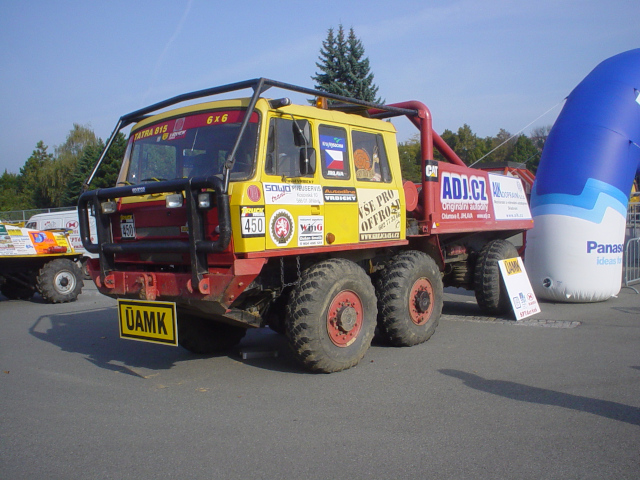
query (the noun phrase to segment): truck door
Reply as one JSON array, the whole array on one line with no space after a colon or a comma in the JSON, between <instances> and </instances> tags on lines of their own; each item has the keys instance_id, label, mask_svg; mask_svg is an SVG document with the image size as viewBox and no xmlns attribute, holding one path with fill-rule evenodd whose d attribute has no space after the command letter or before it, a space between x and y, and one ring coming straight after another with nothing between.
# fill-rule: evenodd
<instances>
[{"instance_id":1,"label":"truck door","mask_svg":"<svg viewBox=\"0 0 640 480\"><path fill-rule=\"evenodd\" d=\"M320 246L324 245L324 202L316 168L316 157L310 123L304 119L287 116L270 118L268 137L267 152L263 182L265 200L266 236L266 246L267 250L290 248Z\"/></svg>"},{"instance_id":2,"label":"truck door","mask_svg":"<svg viewBox=\"0 0 640 480\"><path fill-rule=\"evenodd\" d=\"M393 179L385 147L383 136L379 133L362 131L353 129L351 133L351 145L358 201L358 242L398 240L402 238L403 214L399 179Z\"/></svg>"},{"instance_id":3,"label":"truck door","mask_svg":"<svg viewBox=\"0 0 640 480\"><path fill-rule=\"evenodd\" d=\"M354 243L358 242L358 200L354 184L353 171L349 159L349 154L351 142L345 128L333 125L320 124L318 130L319 136L321 172L323 179L323 195L325 203L325 226L326 236L336 245Z\"/></svg>"}]
</instances>

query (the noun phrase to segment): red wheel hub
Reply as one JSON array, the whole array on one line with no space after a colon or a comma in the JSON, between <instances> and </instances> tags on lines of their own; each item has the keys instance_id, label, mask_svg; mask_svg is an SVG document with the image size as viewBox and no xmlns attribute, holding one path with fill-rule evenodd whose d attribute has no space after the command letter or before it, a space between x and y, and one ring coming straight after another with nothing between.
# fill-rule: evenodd
<instances>
[{"instance_id":1,"label":"red wheel hub","mask_svg":"<svg viewBox=\"0 0 640 480\"><path fill-rule=\"evenodd\" d=\"M327 315L327 330L329 337L334 344L339 347L346 347L352 344L356 339L362 328L362 324L364 316L364 312L361 300L355 292L348 290L344 290L336 295L330 305Z\"/></svg>"},{"instance_id":2,"label":"red wheel hub","mask_svg":"<svg viewBox=\"0 0 640 480\"><path fill-rule=\"evenodd\" d=\"M433 311L434 305L433 298L434 294L432 284L425 278L419 278L414 284L409 295L409 312L412 322L418 325L423 325L428 322Z\"/></svg>"}]
</instances>

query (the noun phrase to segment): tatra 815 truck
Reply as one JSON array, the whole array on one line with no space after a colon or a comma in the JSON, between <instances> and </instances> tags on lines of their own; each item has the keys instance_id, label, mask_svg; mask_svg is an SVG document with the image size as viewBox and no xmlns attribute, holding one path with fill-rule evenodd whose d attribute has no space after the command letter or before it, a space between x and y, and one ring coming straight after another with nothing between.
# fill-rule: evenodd
<instances>
[{"instance_id":1,"label":"tatra 815 truck","mask_svg":"<svg viewBox=\"0 0 640 480\"><path fill-rule=\"evenodd\" d=\"M117 299L121 337L184 347L198 354L212 353L237 345L248 329L268 326L285 335L296 359L309 371L334 372L357 365L370 345L375 332L391 346L412 346L430 339L442 313L444 285L473 289L481 309L492 314L504 313L510 306L497 261L518 256L515 247L507 239L533 226L521 180L467 167L433 130L430 110L419 101L382 105L261 78L183 94L121 117L101 158L121 128L132 126L117 186L83 192L78 203L83 245L100 258L88 261L89 272L101 293ZM422 179L418 184L403 180L394 126L387 119L404 115L419 129ZM295 105L286 95L318 98L317 105ZM95 215L97 240L91 241L89 218ZM182 107L178 104L206 98L206 102ZM434 161L434 146L447 160ZM285 95L264 95L283 90Z\"/></svg>"}]
</instances>

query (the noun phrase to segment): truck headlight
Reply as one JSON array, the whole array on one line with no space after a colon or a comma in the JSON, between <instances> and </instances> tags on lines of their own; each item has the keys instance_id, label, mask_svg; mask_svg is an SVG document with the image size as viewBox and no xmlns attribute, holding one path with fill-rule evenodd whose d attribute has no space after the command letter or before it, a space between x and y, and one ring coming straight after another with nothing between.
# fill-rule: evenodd
<instances>
[{"instance_id":1,"label":"truck headlight","mask_svg":"<svg viewBox=\"0 0 640 480\"><path fill-rule=\"evenodd\" d=\"M199 193L197 199L198 197L198 208L203 209L207 209L211 208L211 194L206 192L204 193Z\"/></svg>"},{"instance_id":2,"label":"truck headlight","mask_svg":"<svg viewBox=\"0 0 640 480\"><path fill-rule=\"evenodd\" d=\"M178 208L182 207L183 203L183 197L181 193L176 193L178 194L171 194L166 196L166 208Z\"/></svg>"},{"instance_id":3,"label":"truck headlight","mask_svg":"<svg viewBox=\"0 0 640 480\"><path fill-rule=\"evenodd\" d=\"M102 202L101 205L101 209L103 214L111 214L116 212L116 202L112 201L108 201L106 202Z\"/></svg>"}]
</instances>

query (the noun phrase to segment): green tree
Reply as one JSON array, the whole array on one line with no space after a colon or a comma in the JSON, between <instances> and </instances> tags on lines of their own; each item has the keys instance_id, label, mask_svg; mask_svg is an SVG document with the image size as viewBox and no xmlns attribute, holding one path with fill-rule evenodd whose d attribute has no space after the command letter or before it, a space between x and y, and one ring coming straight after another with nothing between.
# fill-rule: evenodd
<instances>
[{"instance_id":1,"label":"green tree","mask_svg":"<svg viewBox=\"0 0 640 480\"><path fill-rule=\"evenodd\" d=\"M31 205L31 199L25 196L20 187L20 178L18 174L14 173L9 173L5 168L5 172L0 177L0 211L5 211L20 210L24 208L24 205Z\"/></svg>"},{"instance_id":2,"label":"green tree","mask_svg":"<svg viewBox=\"0 0 640 480\"><path fill-rule=\"evenodd\" d=\"M520 135L516 140L513 151L508 161L525 164L531 171L535 173L539 162L540 152L531 139L524 135Z\"/></svg>"},{"instance_id":3,"label":"green tree","mask_svg":"<svg viewBox=\"0 0 640 480\"><path fill-rule=\"evenodd\" d=\"M55 161L50 164L45 172L47 193L54 206L71 206L67 203L68 195L68 185L70 177L76 169L78 163L87 149L97 146L99 141L94 132L88 127L74 123L73 127L67 136L65 143L56 147Z\"/></svg>"},{"instance_id":4,"label":"green tree","mask_svg":"<svg viewBox=\"0 0 640 480\"><path fill-rule=\"evenodd\" d=\"M352 27L347 37L341 23L335 36L333 28L329 28L327 38L323 41L319 56L319 60L316 64L320 71L310 78L316 82L316 89L324 92L337 94L366 101L382 103L384 102L377 96L378 88L373 82L374 76L370 71L370 63L368 57L364 56L365 50L361 40L357 38Z\"/></svg>"},{"instance_id":5,"label":"green tree","mask_svg":"<svg viewBox=\"0 0 640 480\"><path fill-rule=\"evenodd\" d=\"M64 201L65 205L76 205L79 197L83 190L84 183L87 180L104 149L105 143L99 138L95 145L89 145L84 149L81 157L77 163L76 167L70 176L66 185ZM116 181L124 155L126 148L126 138L122 133L118 133L102 164L94 177L90 188L104 188L116 186Z\"/></svg>"},{"instance_id":6,"label":"green tree","mask_svg":"<svg viewBox=\"0 0 640 480\"><path fill-rule=\"evenodd\" d=\"M488 152L492 152L480 163L502 163L507 161L512 156L514 148L516 142L516 138L511 138L512 134L504 129L500 129L498 133L495 137L487 137Z\"/></svg>"},{"instance_id":7,"label":"green tree","mask_svg":"<svg viewBox=\"0 0 640 480\"><path fill-rule=\"evenodd\" d=\"M37 144L35 149L20 170L19 185L19 189L25 198L25 202L24 209L37 208L48 208L54 206L51 199L48 194L48 190L46 186L46 172L50 167L54 160L53 154L47 152L48 147L40 140Z\"/></svg>"},{"instance_id":8,"label":"green tree","mask_svg":"<svg viewBox=\"0 0 640 480\"><path fill-rule=\"evenodd\" d=\"M486 141L474 134L469 125L465 124L455 133L448 129L444 131L441 137L467 165L473 164L477 160L489 151ZM444 160L444 157L438 152L433 156L438 160Z\"/></svg>"},{"instance_id":9,"label":"green tree","mask_svg":"<svg viewBox=\"0 0 640 480\"><path fill-rule=\"evenodd\" d=\"M401 142L398 144L398 148L402 174L403 179L417 182L421 182L421 169L420 165L421 159L421 146L419 137L419 133L415 135L405 142Z\"/></svg>"}]
</instances>

